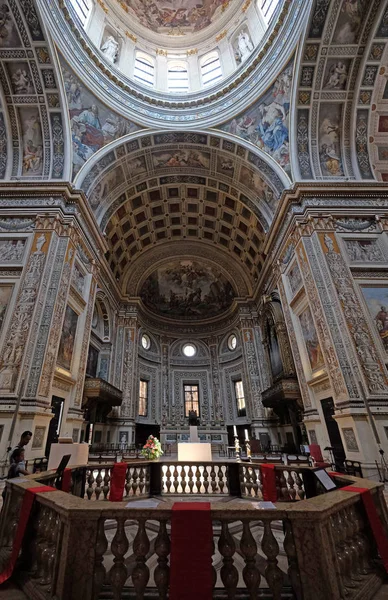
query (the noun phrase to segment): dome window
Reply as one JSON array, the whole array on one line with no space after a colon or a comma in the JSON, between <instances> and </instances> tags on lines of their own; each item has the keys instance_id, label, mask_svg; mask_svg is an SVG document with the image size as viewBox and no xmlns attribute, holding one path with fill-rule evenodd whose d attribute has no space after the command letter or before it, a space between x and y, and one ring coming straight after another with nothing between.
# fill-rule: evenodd
<instances>
[{"instance_id":1,"label":"dome window","mask_svg":"<svg viewBox=\"0 0 388 600\"><path fill-rule=\"evenodd\" d=\"M206 86L211 84L217 81L222 78L222 73L221 64L219 56L217 52L213 52L206 55L201 59L201 73L203 85Z\"/></svg>"},{"instance_id":2,"label":"dome window","mask_svg":"<svg viewBox=\"0 0 388 600\"><path fill-rule=\"evenodd\" d=\"M236 349L237 345L237 338L235 334L233 334L229 336L228 341L228 347L230 351L234 351Z\"/></svg>"},{"instance_id":3,"label":"dome window","mask_svg":"<svg viewBox=\"0 0 388 600\"><path fill-rule=\"evenodd\" d=\"M141 344L144 350L149 350L151 346L151 341L148 335L147 334L143 334L141 338Z\"/></svg>"},{"instance_id":4,"label":"dome window","mask_svg":"<svg viewBox=\"0 0 388 600\"><path fill-rule=\"evenodd\" d=\"M154 86L155 72L155 68L152 59L148 57L142 53L136 52L135 64L134 71L134 79L140 83L149 86Z\"/></svg>"},{"instance_id":5,"label":"dome window","mask_svg":"<svg viewBox=\"0 0 388 600\"><path fill-rule=\"evenodd\" d=\"M90 0L71 0L71 3L82 25L84 26L86 22L89 15L90 9Z\"/></svg>"},{"instance_id":6,"label":"dome window","mask_svg":"<svg viewBox=\"0 0 388 600\"><path fill-rule=\"evenodd\" d=\"M168 90L175 93L184 92L188 91L189 87L189 82L187 66L185 63L169 63L168 68Z\"/></svg>"},{"instance_id":7,"label":"dome window","mask_svg":"<svg viewBox=\"0 0 388 600\"><path fill-rule=\"evenodd\" d=\"M280 0L258 0L259 5L262 14L267 25L269 23L278 5Z\"/></svg>"},{"instance_id":8,"label":"dome window","mask_svg":"<svg viewBox=\"0 0 388 600\"><path fill-rule=\"evenodd\" d=\"M197 351L196 347L192 344L185 344L183 347L183 353L186 357L190 358L195 356L197 352Z\"/></svg>"}]
</instances>

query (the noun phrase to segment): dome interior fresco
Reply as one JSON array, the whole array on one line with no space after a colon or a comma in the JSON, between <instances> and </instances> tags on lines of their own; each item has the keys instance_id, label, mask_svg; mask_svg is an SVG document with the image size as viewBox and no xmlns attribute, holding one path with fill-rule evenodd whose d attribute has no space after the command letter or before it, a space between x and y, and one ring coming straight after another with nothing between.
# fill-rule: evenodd
<instances>
[{"instance_id":1,"label":"dome interior fresco","mask_svg":"<svg viewBox=\"0 0 388 600\"><path fill-rule=\"evenodd\" d=\"M232 285L221 271L206 261L186 260L171 261L159 267L148 276L141 287L140 296L145 306L152 312L171 319L186 320L193 320L204 319L220 315L230 307L236 294Z\"/></svg>"},{"instance_id":2,"label":"dome interior fresco","mask_svg":"<svg viewBox=\"0 0 388 600\"><path fill-rule=\"evenodd\" d=\"M137 21L143 26L155 32L166 33L182 35L195 33L204 29L211 24L216 22L229 6L232 5L235 11L243 2L236 0L165 0L161 1L149 0L122 0L121 5L124 10L128 12L129 17Z\"/></svg>"}]
</instances>

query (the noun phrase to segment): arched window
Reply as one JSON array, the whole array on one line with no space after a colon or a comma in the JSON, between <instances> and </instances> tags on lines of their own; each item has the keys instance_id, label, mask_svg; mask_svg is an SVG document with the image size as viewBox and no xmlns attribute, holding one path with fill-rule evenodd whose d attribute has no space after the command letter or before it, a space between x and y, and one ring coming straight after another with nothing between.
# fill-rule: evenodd
<instances>
[{"instance_id":1,"label":"arched window","mask_svg":"<svg viewBox=\"0 0 388 600\"><path fill-rule=\"evenodd\" d=\"M134 79L140 83L150 86L154 86L155 72L155 68L152 59L148 57L142 53L136 52L134 72Z\"/></svg>"},{"instance_id":2,"label":"arched window","mask_svg":"<svg viewBox=\"0 0 388 600\"><path fill-rule=\"evenodd\" d=\"M184 62L180 63L176 63L170 62L168 65L168 90L171 92L184 92L188 91L189 87L189 83L187 66Z\"/></svg>"},{"instance_id":3,"label":"arched window","mask_svg":"<svg viewBox=\"0 0 388 600\"><path fill-rule=\"evenodd\" d=\"M91 8L91 1L89 0L71 0L71 3L76 13L82 24L84 26L86 22Z\"/></svg>"},{"instance_id":4,"label":"arched window","mask_svg":"<svg viewBox=\"0 0 388 600\"><path fill-rule=\"evenodd\" d=\"M222 72L220 60L219 56L217 52L213 52L202 57L200 64L202 80L204 86L211 84L222 78Z\"/></svg>"}]
</instances>

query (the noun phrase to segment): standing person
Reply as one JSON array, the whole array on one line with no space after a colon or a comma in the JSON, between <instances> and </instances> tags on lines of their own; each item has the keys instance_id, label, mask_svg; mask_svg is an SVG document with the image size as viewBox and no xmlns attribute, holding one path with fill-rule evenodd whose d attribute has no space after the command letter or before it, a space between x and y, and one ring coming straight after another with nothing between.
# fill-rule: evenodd
<instances>
[{"instance_id":1,"label":"standing person","mask_svg":"<svg viewBox=\"0 0 388 600\"><path fill-rule=\"evenodd\" d=\"M22 474L23 475L29 475L28 471L26 471L25 466L24 452L24 448L17 448L12 451L11 458L11 465L8 472L7 479L12 479L18 477ZM3 504L5 500L6 494L6 486L2 492Z\"/></svg>"},{"instance_id":2,"label":"standing person","mask_svg":"<svg viewBox=\"0 0 388 600\"><path fill-rule=\"evenodd\" d=\"M16 450L23 450L23 462L21 466L21 467L25 473L23 474L28 474L25 463L24 456L24 448L30 441L32 437L32 432L27 430L22 433L19 443L13 448L11 453L10 460L10 462L11 466L13 461L12 458L13 455Z\"/></svg>"}]
</instances>

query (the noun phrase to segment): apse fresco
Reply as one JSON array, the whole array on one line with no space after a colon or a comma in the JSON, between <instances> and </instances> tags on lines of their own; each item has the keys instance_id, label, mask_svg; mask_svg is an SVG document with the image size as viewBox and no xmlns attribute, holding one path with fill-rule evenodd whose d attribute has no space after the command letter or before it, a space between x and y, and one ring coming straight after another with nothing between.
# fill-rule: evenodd
<instances>
[{"instance_id":1,"label":"apse fresco","mask_svg":"<svg viewBox=\"0 0 388 600\"><path fill-rule=\"evenodd\" d=\"M385 351L388 352L388 287L368 287L362 286L361 289L372 320L374 323L384 347Z\"/></svg>"},{"instance_id":2,"label":"apse fresco","mask_svg":"<svg viewBox=\"0 0 388 600\"><path fill-rule=\"evenodd\" d=\"M219 270L209 265L190 260L175 260L158 269L147 278L142 287L140 295L145 305L152 311L171 318L200 319L211 317L220 314L230 307L236 294L232 286Z\"/></svg>"},{"instance_id":3,"label":"apse fresco","mask_svg":"<svg viewBox=\"0 0 388 600\"><path fill-rule=\"evenodd\" d=\"M272 156L275 161L288 173L291 172L289 152L289 123L290 95L292 79L292 63L289 63L285 70L280 74L271 88L245 112L241 113L231 121L218 128L222 130L248 140Z\"/></svg>"},{"instance_id":4,"label":"apse fresco","mask_svg":"<svg viewBox=\"0 0 388 600\"><path fill-rule=\"evenodd\" d=\"M118 114L110 110L91 93L69 67L65 61L61 59L61 64L65 90L67 98L72 135L73 155L73 175L76 175L81 168L92 155L107 144L127 134L140 129L136 124L124 118Z\"/></svg>"},{"instance_id":5,"label":"apse fresco","mask_svg":"<svg viewBox=\"0 0 388 600\"><path fill-rule=\"evenodd\" d=\"M306 348L312 371L324 366L324 361L322 352L317 335L311 312L308 306L299 316L302 332Z\"/></svg>"},{"instance_id":6,"label":"apse fresco","mask_svg":"<svg viewBox=\"0 0 388 600\"><path fill-rule=\"evenodd\" d=\"M165 29L175 29L180 30L184 33L196 32L202 30L218 18L229 4L229 0L163 0L163 2L159 2L155 0L123 0L122 5L127 8L127 12L141 23L145 27L157 32L166 32Z\"/></svg>"}]
</instances>

